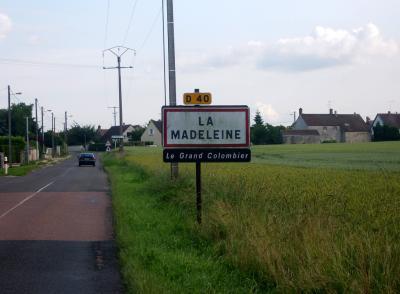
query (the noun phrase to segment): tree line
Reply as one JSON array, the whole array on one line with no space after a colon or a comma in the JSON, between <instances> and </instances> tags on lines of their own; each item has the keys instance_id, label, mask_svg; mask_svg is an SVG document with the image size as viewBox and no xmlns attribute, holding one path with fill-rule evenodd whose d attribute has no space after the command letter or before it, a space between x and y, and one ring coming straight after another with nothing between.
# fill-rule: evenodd
<instances>
[{"instance_id":1,"label":"tree line","mask_svg":"<svg viewBox=\"0 0 400 294\"><path fill-rule=\"evenodd\" d=\"M251 143L255 145L276 144L282 144L283 142L282 135L282 131L286 129L284 126L274 126L270 124L264 122L259 111L257 111L254 118L254 122L250 129L251 135Z\"/></svg>"}]
</instances>

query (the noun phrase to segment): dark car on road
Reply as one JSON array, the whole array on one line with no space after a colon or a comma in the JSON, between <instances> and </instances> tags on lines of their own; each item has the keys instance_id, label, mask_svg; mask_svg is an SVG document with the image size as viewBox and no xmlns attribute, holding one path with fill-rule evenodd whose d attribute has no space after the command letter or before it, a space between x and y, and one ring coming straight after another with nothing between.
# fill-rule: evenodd
<instances>
[{"instance_id":1,"label":"dark car on road","mask_svg":"<svg viewBox=\"0 0 400 294\"><path fill-rule=\"evenodd\" d=\"M84 165L91 165L95 166L96 162L96 159L94 154L92 153L80 153L78 157L79 162L79 166Z\"/></svg>"}]
</instances>

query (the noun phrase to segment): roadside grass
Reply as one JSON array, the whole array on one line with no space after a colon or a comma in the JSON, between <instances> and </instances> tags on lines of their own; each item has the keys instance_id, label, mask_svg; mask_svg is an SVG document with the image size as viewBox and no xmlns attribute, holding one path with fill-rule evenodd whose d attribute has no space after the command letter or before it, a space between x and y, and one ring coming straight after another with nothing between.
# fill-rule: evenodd
<instances>
[{"instance_id":1,"label":"roadside grass","mask_svg":"<svg viewBox=\"0 0 400 294\"><path fill-rule=\"evenodd\" d=\"M8 176L24 176L30 173L35 170L47 165L51 165L63 160L64 160L70 156L66 156L64 157L59 157L61 158L42 160L36 161L32 163L19 165L20 166L12 166L14 167L8 169ZM0 176L5 176L5 172L4 169L0 169Z\"/></svg>"},{"instance_id":2,"label":"roadside grass","mask_svg":"<svg viewBox=\"0 0 400 294\"><path fill-rule=\"evenodd\" d=\"M174 184L169 178L169 165L162 163L161 149L145 148L134 148L127 151L125 156L118 160L106 156L105 165L111 176L118 238L124 275L130 289L145 293L160 292L174 293L193 292L239 293L246 292L327 292L400 293L400 209L400 142L345 145L341 144L282 146L265 146L253 148L255 160L248 164L203 164L203 226L195 225L194 164L180 164L180 180ZM257 159L257 154L274 154L283 156L278 161L267 157ZM314 160L321 154L325 155L321 169ZM363 154L358 162L352 162L351 158ZM172 251L173 265L166 262ZM194 273L203 272L201 282ZM195 266L197 271L187 267L188 263ZM296 161L289 157L295 153ZM203 287L208 280L210 287Z\"/></svg>"},{"instance_id":3,"label":"roadside grass","mask_svg":"<svg viewBox=\"0 0 400 294\"><path fill-rule=\"evenodd\" d=\"M184 177L176 182L171 182L167 174L163 172L156 175L149 174L146 170L139 166L117 158L115 154L103 156L103 163L110 176L112 189L115 226L122 272L128 293L214 293L259 292L263 289L257 283L253 276L242 272L228 263L222 256L216 254L211 243L198 234L192 218L192 209L185 210L175 199L182 193L191 193L192 184L189 179Z\"/></svg>"},{"instance_id":4,"label":"roadside grass","mask_svg":"<svg viewBox=\"0 0 400 294\"><path fill-rule=\"evenodd\" d=\"M33 171L39 168L44 165L42 162L37 162L30 164L26 164L19 166L15 166L11 168L8 169L8 175L11 176L24 176ZM5 172L4 169L0 169L0 176L5 176Z\"/></svg>"}]
</instances>

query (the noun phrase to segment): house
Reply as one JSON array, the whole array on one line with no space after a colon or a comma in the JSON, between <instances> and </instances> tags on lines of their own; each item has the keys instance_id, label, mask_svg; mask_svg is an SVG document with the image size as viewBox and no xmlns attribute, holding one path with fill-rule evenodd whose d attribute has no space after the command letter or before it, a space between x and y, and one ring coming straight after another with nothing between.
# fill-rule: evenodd
<instances>
[{"instance_id":1,"label":"house","mask_svg":"<svg viewBox=\"0 0 400 294\"><path fill-rule=\"evenodd\" d=\"M371 138L368 126L364 121L360 115L356 113L352 114L339 114L331 108L328 114L304 114L301 107L299 110L299 117L293 125L293 130L298 131L312 130L317 131L320 137L319 142L325 142L329 141L336 142L344 142L348 143L365 142L371 141ZM288 142L303 142L311 140L310 137L311 133L303 134L299 132L296 134L287 134L285 140ZM303 139L299 139L299 136L303 136ZM313 136L317 136L314 131Z\"/></svg>"},{"instance_id":2,"label":"house","mask_svg":"<svg viewBox=\"0 0 400 294\"><path fill-rule=\"evenodd\" d=\"M372 124L371 132L373 136L373 128L377 126L379 124L382 126L387 125L385 126L393 127L399 129L399 133L400 131L400 114L396 112L397 113L391 113L390 111L387 113L378 113L375 118Z\"/></svg>"},{"instance_id":3,"label":"house","mask_svg":"<svg viewBox=\"0 0 400 294\"><path fill-rule=\"evenodd\" d=\"M100 125L98 125L98 127L96 131L97 136L101 138L105 135L108 130L109 129L102 129Z\"/></svg>"},{"instance_id":4,"label":"house","mask_svg":"<svg viewBox=\"0 0 400 294\"><path fill-rule=\"evenodd\" d=\"M141 142L145 143L149 142L153 145L162 146L162 124L161 120L156 121L154 120L150 120L150 121L141 137Z\"/></svg>"},{"instance_id":5,"label":"house","mask_svg":"<svg viewBox=\"0 0 400 294\"><path fill-rule=\"evenodd\" d=\"M111 142L113 136L119 136L120 134L120 126L113 126L105 132L101 139L102 142L107 142L107 141ZM123 142L126 143L129 141L128 134L134 131L135 130L134 126L130 125L124 125L122 126L123 132Z\"/></svg>"},{"instance_id":6,"label":"house","mask_svg":"<svg viewBox=\"0 0 400 294\"><path fill-rule=\"evenodd\" d=\"M319 132L316 130L311 130L313 129L309 130L286 130L282 132L282 137L284 145L285 144L317 144L321 142Z\"/></svg>"}]
</instances>

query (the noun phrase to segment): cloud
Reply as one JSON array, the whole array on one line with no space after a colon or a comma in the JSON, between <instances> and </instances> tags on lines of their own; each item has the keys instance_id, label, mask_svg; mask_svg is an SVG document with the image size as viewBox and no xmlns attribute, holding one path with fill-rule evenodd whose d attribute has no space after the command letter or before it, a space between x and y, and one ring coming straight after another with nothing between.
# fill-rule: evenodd
<instances>
[{"instance_id":1,"label":"cloud","mask_svg":"<svg viewBox=\"0 0 400 294\"><path fill-rule=\"evenodd\" d=\"M258 59L256 64L258 68L265 69L274 68L286 70L300 71L311 70L367 61L370 57L390 57L399 53L399 44L393 40L385 40L376 25L371 23L363 27L351 31L343 30L337 30L318 26L311 35L305 37L281 39L272 46L264 45L264 52Z\"/></svg>"},{"instance_id":2,"label":"cloud","mask_svg":"<svg viewBox=\"0 0 400 294\"><path fill-rule=\"evenodd\" d=\"M40 44L42 40L41 39L38 35L32 35L28 37L28 43L31 45L38 45Z\"/></svg>"},{"instance_id":3,"label":"cloud","mask_svg":"<svg viewBox=\"0 0 400 294\"><path fill-rule=\"evenodd\" d=\"M215 69L241 65L251 65L261 70L278 71L307 71L365 62L369 60L373 57L390 57L399 54L400 48L399 43L393 40L385 39L376 25L370 23L365 26L351 30L344 30L318 26L314 30L311 35L291 38L283 38L273 43L267 43L259 41L251 41L247 44L236 48L230 47L223 51L219 52L210 52L199 55L194 54L186 56L179 65L186 69L190 68L197 69Z\"/></svg>"},{"instance_id":4,"label":"cloud","mask_svg":"<svg viewBox=\"0 0 400 294\"><path fill-rule=\"evenodd\" d=\"M261 102L257 102L256 105L255 104L257 110L259 111L265 122L271 123L272 122L277 122L279 118L279 115L277 111L269 104L265 104Z\"/></svg>"},{"instance_id":5,"label":"cloud","mask_svg":"<svg viewBox=\"0 0 400 294\"><path fill-rule=\"evenodd\" d=\"M0 14L0 40L5 38L10 31L11 31L12 25L11 19L5 14L1 13Z\"/></svg>"}]
</instances>

